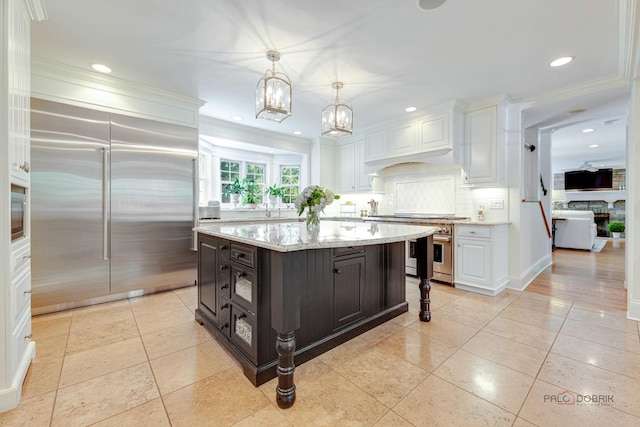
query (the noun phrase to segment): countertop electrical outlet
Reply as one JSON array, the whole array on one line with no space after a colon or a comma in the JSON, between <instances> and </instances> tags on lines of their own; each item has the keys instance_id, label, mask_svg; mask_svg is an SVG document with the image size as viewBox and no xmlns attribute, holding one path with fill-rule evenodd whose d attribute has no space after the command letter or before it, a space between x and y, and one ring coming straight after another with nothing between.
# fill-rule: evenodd
<instances>
[{"instance_id":1,"label":"countertop electrical outlet","mask_svg":"<svg viewBox=\"0 0 640 427\"><path fill-rule=\"evenodd\" d=\"M490 201L489 209L504 209L504 200L502 199L494 199Z\"/></svg>"}]
</instances>

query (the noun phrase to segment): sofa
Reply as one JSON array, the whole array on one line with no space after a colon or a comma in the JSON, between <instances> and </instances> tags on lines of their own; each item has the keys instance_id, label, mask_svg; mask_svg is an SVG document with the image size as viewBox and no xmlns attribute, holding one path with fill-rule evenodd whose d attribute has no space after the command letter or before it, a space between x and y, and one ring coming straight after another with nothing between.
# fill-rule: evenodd
<instances>
[{"instance_id":1,"label":"sofa","mask_svg":"<svg viewBox=\"0 0 640 427\"><path fill-rule=\"evenodd\" d=\"M570 210L554 210L552 217L554 220L556 229L555 234L555 247L564 248L591 250L594 244L597 233L597 226L594 219L594 214L592 211Z\"/></svg>"}]
</instances>

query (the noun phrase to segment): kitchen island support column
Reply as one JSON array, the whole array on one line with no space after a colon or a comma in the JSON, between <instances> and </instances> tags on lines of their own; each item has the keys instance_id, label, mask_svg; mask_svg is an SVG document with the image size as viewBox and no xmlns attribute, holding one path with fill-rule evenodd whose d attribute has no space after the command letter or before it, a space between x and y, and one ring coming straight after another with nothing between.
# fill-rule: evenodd
<instances>
[{"instance_id":1,"label":"kitchen island support column","mask_svg":"<svg viewBox=\"0 0 640 427\"><path fill-rule=\"evenodd\" d=\"M430 303L430 293L431 287L430 280L433 276L433 235L417 239L415 247L417 275L419 279L420 299L420 304L419 319L424 322L428 322L431 320Z\"/></svg>"},{"instance_id":2,"label":"kitchen island support column","mask_svg":"<svg viewBox=\"0 0 640 427\"><path fill-rule=\"evenodd\" d=\"M284 409L292 406L295 401L295 391L294 374L295 370L294 355L296 346L295 339L295 330L300 327L300 307L299 282L306 280L307 264L307 251L285 252L270 251L271 261L271 309L272 317L271 326L277 332L276 347L278 354L278 364L277 368L278 382L276 389L276 400L279 407Z\"/></svg>"}]
</instances>

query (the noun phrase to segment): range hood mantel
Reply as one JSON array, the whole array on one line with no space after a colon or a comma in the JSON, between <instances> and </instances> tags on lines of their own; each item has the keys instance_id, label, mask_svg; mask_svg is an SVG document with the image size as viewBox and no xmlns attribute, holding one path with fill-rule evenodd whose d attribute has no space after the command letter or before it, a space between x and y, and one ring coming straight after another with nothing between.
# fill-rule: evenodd
<instances>
[{"instance_id":1,"label":"range hood mantel","mask_svg":"<svg viewBox=\"0 0 640 427\"><path fill-rule=\"evenodd\" d=\"M371 174L388 167L409 163L421 163L439 165L446 165L461 164L458 160L454 159L453 150L449 148L437 150L427 152L387 157L383 159L364 161L365 173Z\"/></svg>"}]
</instances>

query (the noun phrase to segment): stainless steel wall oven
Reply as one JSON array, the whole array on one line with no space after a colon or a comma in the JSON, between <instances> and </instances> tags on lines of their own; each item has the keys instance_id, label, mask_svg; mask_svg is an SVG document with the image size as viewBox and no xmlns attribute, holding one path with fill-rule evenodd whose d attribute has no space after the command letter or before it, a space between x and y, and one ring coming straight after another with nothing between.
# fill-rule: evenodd
<instances>
[{"instance_id":1,"label":"stainless steel wall oven","mask_svg":"<svg viewBox=\"0 0 640 427\"><path fill-rule=\"evenodd\" d=\"M11 184L11 241L15 240L25 236L26 212L26 206L27 200L26 193L26 189L23 187Z\"/></svg>"}]
</instances>

